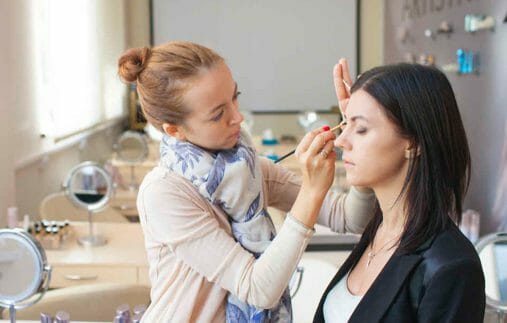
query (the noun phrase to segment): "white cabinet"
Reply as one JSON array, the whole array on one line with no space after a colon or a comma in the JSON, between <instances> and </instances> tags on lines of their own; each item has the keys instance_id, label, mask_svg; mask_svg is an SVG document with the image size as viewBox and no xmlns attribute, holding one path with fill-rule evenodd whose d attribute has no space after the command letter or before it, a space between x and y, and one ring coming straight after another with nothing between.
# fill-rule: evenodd
<instances>
[{"instance_id":1,"label":"white cabinet","mask_svg":"<svg viewBox=\"0 0 507 323\"><path fill-rule=\"evenodd\" d=\"M327 251L323 252L305 252L298 266L303 268L303 272L302 281L299 289L293 298L292 303L294 319L294 323L303 323L312 322L314 314L324 291L342 264L351 252L349 251Z\"/></svg>"},{"instance_id":2,"label":"white cabinet","mask_svg":"<svg viewBox=\"0 0 507 323\"><path fill-rule=\"evenodd\" d=\"M82 246L77 243L77 238L88 233L88 222L71 222L73 236L63 244L61 249L55 250L46 250L48 262L52 267L52 276L50 287L55 288L78 285L102 283L114 283L137 284L149 286L147 257L144 245L144 239L140 223L112 223L106 222L94 223L95 231L106 238L108 242L105 246L87 247Z\"/></svg>"}]
</instances>

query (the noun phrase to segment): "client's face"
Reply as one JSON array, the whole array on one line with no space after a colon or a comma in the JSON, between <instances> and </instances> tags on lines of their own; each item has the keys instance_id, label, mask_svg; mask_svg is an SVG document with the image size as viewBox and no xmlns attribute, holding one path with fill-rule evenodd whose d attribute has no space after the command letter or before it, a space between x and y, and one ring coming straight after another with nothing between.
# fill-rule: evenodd
<instances>
[{"instance_id":1,"label":"client's face","mask_svg":"<svg viewBox=\"0 0 507 323\"><path fill-rule=\"evenodd\" d=\"M201 74L190 83L188 89L183 98L186 107L190 108L190 112L181 128L186 140L206 149L215 150L228 149L234 147L239 139L240 129L240 124L243 120L243 116L239 111L239 107L237 99L238 93L237 85L233 79L230 71L226 64L222 63L208 70L203 70Z\"/></svg>"},{"instance_id":2,"label":"client's face","mask_svg":"<svg viewBox=\"0 0 507 323\"><path fill-rule=\"evenodd\" d=\"M363 90L359 90L353 93L347 106L346 115L348 123L335 141L335 145L343 150L343 159L346 172L346 178L350 185L371 187L372 188L389 187L403 182L407 173L408 161L405 157L405 149L409 149L409 141L401 136L397 131L395 126L387 117L384 112L384 108L371 96Z\"/></svg>"}]
</instances>

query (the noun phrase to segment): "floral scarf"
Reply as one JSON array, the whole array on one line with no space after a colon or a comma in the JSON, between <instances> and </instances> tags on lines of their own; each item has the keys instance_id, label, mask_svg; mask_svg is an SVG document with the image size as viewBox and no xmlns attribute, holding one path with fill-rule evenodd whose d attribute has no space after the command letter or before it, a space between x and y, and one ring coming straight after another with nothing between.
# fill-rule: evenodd
<instances>
[{"instance_id":1,"label":"floral scarf","mask_svg":"<svg viewBox=\"0 0 507 323\"><path fill-rule=\"evenodd\" d=\"M236 146L230 149L211 152L185 141L180 141L173 137L164 134L160 145L161 165L192 182L201 195L214 205L218 205L229 217L233 235L240 244L257 258L262 254L274 237L276 232L272 221L267 211L264 207L264 199L262 187L262 172L258 157L248 134L242 130L240 138ZM227 322L241 323L258 322L292 322L292 311L289 291L286 289L279 303L273 308L268 310L256 308L241 301L229 292L226 310Z\"/></svg>"}]
</instances>

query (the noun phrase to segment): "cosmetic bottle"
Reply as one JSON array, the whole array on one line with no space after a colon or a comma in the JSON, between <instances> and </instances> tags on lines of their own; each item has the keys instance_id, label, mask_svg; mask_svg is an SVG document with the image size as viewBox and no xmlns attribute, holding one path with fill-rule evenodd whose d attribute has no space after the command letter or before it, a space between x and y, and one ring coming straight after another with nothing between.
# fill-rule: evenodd
<instances>
[{"instance_id":1,"label":"cosmetic bottle","mask_svg":"<svg viewBox=\"0 0 507 323\"><path fill-rule=\"evenodd\" d=\"M28 214L25 214L23 217L23 226L22 224L23 230L28 231L28 229L30 226L30 218Z\"/></svg>"},{"instance_id":2,"label":"cosmetic bottle","mask_svg":"<svg viewBox=\"0 0 507 323\"><path fill-rule=\"evenodd\" d=\"M143 315L147 308L148 307L144 304L139 304L133 307L133 313L134 315L138 314Z\"/></svg>"},{"instance_id":3,"label":"cosmetic bottle","mask_svg":"<svg viewBox=\"0 0 507 323\"><path fill-rule=\"evenodd\" d=\"M7 210L7 222L8 228L14 228L18 227L18 208L16 207L9 207Z\"/></svg>"},{"instance_id":4,"label":"cosmetic bottle","mask_svg":"<svg viewBox=\"0 0 507 323\"><path fill-rule=\"evenodd\" d=\"M53 323L53 319L50 314L44 313L40 313L40 323Z\"/></svg>"},{"instance_id":5,"label":"cosmetic bottle","mask_svg":"<svg viewBox=\"0 0 507 323\"><path fill-rule=\"evenodd\" d=\"M52 227L51 230L51 248L54 249L58 249L60 246L60 236L58 227Z\"/></svg>"},{"instance_id":6,"label":"cosmetic bottle","mask_svg":"<svg viewBox=\"0 0 507 323\"><path fill-rule=\"evenodd\" d=\"M118 306L116 310L116 314L115 319L119 316L121 316L122 320L119 321L119 323L131 323L131 321L130 308L128 304L122 304Z\"/></svg>"},{"instance_id":7,"label":"cosmetic bottle","mask_svg":"<svg viewBox=\"0 0 507 323\"><path fill-rule=\"evenodd\" d=\"M69 313L68 313L64 311L60 311L56 314L54 322L57 323L70 323L70 317Z\"/></svg>"},{"instance_id":8,"label":"cosmetic bottle","mask_svg":"<svg viewBox=\"0 0 507 323\"><path fill-rule=\"evenodd\" d=\"M41 227L39 226L34 226L34 235L35 239L39 241L40 243L41 239L41 235L42 237L41 231Z\"/></svg>"},{"instance_id":9,"label":"cosmetic bottle","mask_svg":"<svg viewBox=\"0 0 507 323\"><path fill-rule=\"evenodd\" d=\"M139 323L141 322L142 314L134 314L132 318L132 323Z\"/></svg>"}]
</instances>

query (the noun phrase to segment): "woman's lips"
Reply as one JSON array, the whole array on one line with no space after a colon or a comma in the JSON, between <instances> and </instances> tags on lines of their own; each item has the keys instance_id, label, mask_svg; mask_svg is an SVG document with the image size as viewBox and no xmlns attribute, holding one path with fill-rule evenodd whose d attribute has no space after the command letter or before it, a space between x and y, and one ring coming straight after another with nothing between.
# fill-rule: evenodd
<instances>
[{"instance_id":1,"label":"woman's lips","mask_svg":"<svg viewBox=\"0 0 507 323\"><path fill-rule=\"evenodd\" d=\"M342 161L344 162L344 166L348 167L352 166L356 165L355 164L345 159Z\"/></svg>"},{"instance_id":2,"label":"woman's lips","mask_svg":"<svg viewBox=\"0 0 507 323\"><path fill-rule=\"evenodd\" d=\"M239 130L237 131L230 136L230 138L232 138L236 139L240 137L241 131Z\"/></svg>"}]
</instances>

